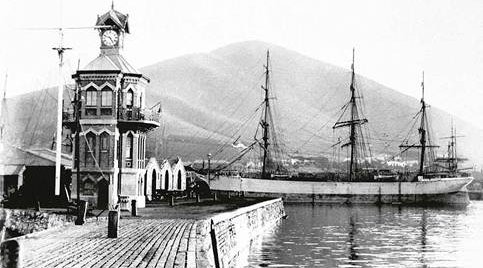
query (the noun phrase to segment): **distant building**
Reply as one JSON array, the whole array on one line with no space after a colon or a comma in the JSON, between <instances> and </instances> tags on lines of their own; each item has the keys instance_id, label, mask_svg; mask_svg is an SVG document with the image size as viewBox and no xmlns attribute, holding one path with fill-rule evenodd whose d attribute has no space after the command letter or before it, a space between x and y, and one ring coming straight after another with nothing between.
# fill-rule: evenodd
<instances>
[{"instance_id":1,"label":"distant building","mask_svg":"<svg viewBox=\"0 0 483 268\"><path fill-rule=\"evenodd\" d=\"M112 9L97 18L96 26L103 27L99 29L100 45L100 55L73 75L81 96L80 121L80 165L79 169L80 189L77 189L77 171L74 166L72 178L72 198L77 198L77 191L80 191L80 198L100 208L112 207L118 202L118 196L124 196L123 200L137 200L138 206L145 207L145 196L149 196L147 182L145 149L146 145L146 132L159 126L159 113L157 109L151 110L146 107L145 86L151 81L132 66L121 54L125 35L130 32L128 16ZM76 130L75 115L72 111L67 111L64 115L64 124L71 129L74 134Z\"/></svg>"},{"instance_id":2,"label":"distant building","mask_svg":"<svg viewBox=\"0 0 483 268\"><path fill-rule=\"evenodd\" d=\"M146 168L146 174L148 189L147 194L148 200L157 199L161 196L159 195L169 192L182 192L186 190L188 185L187 180L187 173L185 169L184 164L181 159L178 157L172 161L166 160L163 161L161 166L158 165L156 159L152 158L150 159Z\"/></svg>"}]
</instances>

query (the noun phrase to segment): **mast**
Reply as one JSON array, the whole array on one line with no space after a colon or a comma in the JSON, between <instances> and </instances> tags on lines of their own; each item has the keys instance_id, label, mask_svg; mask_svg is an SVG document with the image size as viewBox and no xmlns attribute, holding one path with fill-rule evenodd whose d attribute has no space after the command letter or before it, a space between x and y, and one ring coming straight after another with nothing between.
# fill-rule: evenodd
<instances>
[{"instance_id":1,"label":"mast","mask_svg":"<svg viewBox=\"0 0 483 268\"><path fill-rule=\"evenodd\" d=\"M425 127L426 115L426 105L424 99L424 72L423 70L422 77L422 81L421 85L422 89L421 108L421 119L419 131L420 137L420 144L421 148L420 155L419 171L418 175L423 175L426 144L426 131Z\"/></svg>"},{"instance_id":2,"label":"mast","mask_svg":"<svg viewBox=\"0 0 483 268\"><path fill-rule=\"evenodd\" d=\"M59 30L60 38L59 47L53 48L52 49L57 51L59 59L58 87L57 104L57 118L56 141L56 156L55 179L55 195L60 195L60 187L61 165L62 131L62 126L63 92L63 84L64 86L63 77L63 55L65 51L72 48L67 48L62 46L63 38L63 32L61 27Z\"/></svg>"},{"instance_id":3,"label":"mast","mask_svg":"<svg viewBox=\"0 0 483 268\"><path fill-rule=\"evenodd\" d=\"M358 165L357 158L358 157L357 144L358 135L357 134L358 128L363 124L369 121L365 118L359 118L359 111L357 105L357 98L360 98L356 95L355 80L355 70L354 66L355 58L355 49L353 49L353 54L351 68L351 80L350 89L351 95L349 103L346 107L349 107L350 116L348 121L339 121L334 124L333 129L344 127L349 127L349 142L341 146L343 147L350 146L350 156L349 177L349 181L353 181L355 177L355 173L358 169Z\"/></svg>"},{"instance_id":4,"label":"mast","mask_svg":"<svg viewBox=\"0 0 483 268\"><path fill-rule=\"evenodd\" d=\"M262 121L260 123L263 129L263 153L262 174L262 178L263 180L266 176L266 170L268 158L268 148L269 144L268 140L269 130L268 118L269 106L269 58L270 60L269 50L267 50L266 65L264 66L265 68L265 86L262 86L262 88L265 92L265 96L264 100L265 106L264 113L264 117Z\"/></svg>"},{"instance_id":5,"label":"mast","mask_svg":"<svg viewBox=\"0 0 483 268\"><path fill-rule=\"evenodd\" d=\"M437 145L428 144L428 141L430 141L428 133L428 127L429 127L427 119L427 108L429 107L426 103L424 97L425 92L424 77L424 70L422 74L422 78L421 89L422 87L421 107L419 114L421 115L420 124L418 129L419 135L419 145L414 144L412 145L407 145L407 140L406 143L399 146L401 148L406 148L401 152L403 152L411 148L420 148L419 165L418 176L423 176L424 172L424 163L426 155L426 149L437 148Z\"/></svg>"},{"instance_id":6,"label":"mast","mask_svg":"<svg viewBox=\"0 0 483 268\"><path fill-rule=\"evenodd\" d=\"M352 73L351 74L351 86L350 84L351 97L350 101L351 105L351 113L350 136L350 147L351 153L349 173L349 179L351 182L353 177L353 173L357 168L357 164L354 160L354 157L356 153L356 136L354 118L355 120L355 114L357 111L357 106L355 96L355 90L354 86L355 72L354 67L355 50L353 47L353 53L351 69Z\"/></svg>"}]
</instances>

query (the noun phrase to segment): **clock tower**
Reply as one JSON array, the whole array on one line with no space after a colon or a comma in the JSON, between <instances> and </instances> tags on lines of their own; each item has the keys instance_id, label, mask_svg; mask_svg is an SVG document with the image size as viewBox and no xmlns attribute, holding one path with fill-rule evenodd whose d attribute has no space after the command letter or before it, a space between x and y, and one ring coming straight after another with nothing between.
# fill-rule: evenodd
<instances>
[{"instance_id":1,"label":"clock tower","mask_svg":"<svg viewBox=\"0 0 483 268\"><path fill-rule=\"evenodd\" d=\"M147 132L159 126L159 114L158 109L151 110L146 107L146 100L145 89L150 80L131 65L121 54L124 38L129 32L128 16L117 11L113 7L103 15L98 16L96 24L98 28L100 40L100 53L98 57L72 75L76 83L76 107L73 112L64 112L64 124L77 134L78 140L78 145L75 151L72 187L72 195L74 199L78 196L81 200L85 200L99 208L114 208L121 197L121 207L131 200L136 200L139 207L143 207L145 203L146 189L145 172L146 160L145 153Z\"/></svg>"}]
</instances>

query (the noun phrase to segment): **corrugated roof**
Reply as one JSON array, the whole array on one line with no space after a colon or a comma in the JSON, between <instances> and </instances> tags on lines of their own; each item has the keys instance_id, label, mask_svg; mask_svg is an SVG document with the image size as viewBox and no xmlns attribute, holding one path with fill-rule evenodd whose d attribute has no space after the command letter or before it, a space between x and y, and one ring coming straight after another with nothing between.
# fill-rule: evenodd
<instances>
[{"instance_id":1,"label":"corrugated roof","mask_svg":"<svg viewBox=\"0 0 483 268\"><path fill-rule=\"evenodd\" d=\"M140 72L130 64L128 62L123 56L117 53L110 54L102 53L97 58L93 60L83 68L79 71L120 71L124 73L136 74L140 74Z\"/></svg>"},{"instance_id":2,"label":"corrugated roof","mask_svg":"<svg viewBox=\"0 0 483 268\"><path fill-rule=\"evenodd\" d=\"M18 175L22 173L25 167L24 165L1 165L0 163L0 175Z\"/></svg>"},{"instance_id":3,"label":"corrugated roof","mask_svg":"<svg viewBox=\"0 0 483 268\"><path fill-rule=\"evenodd\" d=\"M55 151L47 149L24 149L7 144L3 143L0 147L0 165L5 166L17 165L22 166L51 166L55 165ZM66 167L66 168L70 168L72 163L72 157L66 154L62 154L61 161L62 165Z\"/></svg>"}]
</instances>

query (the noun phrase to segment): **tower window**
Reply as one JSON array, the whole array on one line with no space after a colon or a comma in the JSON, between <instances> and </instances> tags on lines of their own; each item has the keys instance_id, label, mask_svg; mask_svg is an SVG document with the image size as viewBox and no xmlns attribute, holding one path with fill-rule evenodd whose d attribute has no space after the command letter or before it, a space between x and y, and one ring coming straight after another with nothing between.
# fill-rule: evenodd
<instances>
[{"instance_id":1,"label":"tower window","mask_svg":"<svg viewBox=\"0 0 483 268\"><path fill-rule=\"evenodd\" d=\"M105 87L101 92L101 106L104 107L111 107L112 105L112 92L109 88Z\"/></svg>"},{"instance_id":2,"label":"tower window","mask_svg":"<svg viewBox=\"0 0 483 268\"><path fill-rule=\"evenodd\" d=\"M133 92L130 88L128 92L127 91L126 100L126 104L127 108L132 108L133 104Z\"/></svg>"},{"instance_id":3,"label":"tower window","mask_svg":"<svg viewBox=\"0 0 483 268\"><path fill-rule=\"evenodd\" d=\"M96 135L91 132L89 132L86 136L86 142L85 155L85 159L86 165L94 165L95 152L96 140Z\"/></svg>"},{"instance_id":4,"label":"tower window","mask_svg":"<svg viewBox=\"0 0 483 268\"><path fill-rule=\"evenodd\" d=\"M101 137L101 151L107 151L109 147L109 134L108 134L105 132L103 132L100 137Z\"/></svg>"},{"instance_id":5,"label":"tower window","mask_svg":"<svg viewBox=\"0 0 483 268\"><path fill-rule=\"evenodd\" d=\"M97 91L93 88L91 87L87 89L86 94L86 106L97 106Z\"/></svg>"},{"instance_id":6,"label":"tower window","mask_svg":"<svg viewBox=\"0 0 483 268\"><path fill-rule=\"evenodd\" d=\"M126 138L126 148L125 146L126 152L126 158L128 159L132 159L133 157L133 135L130 133L129 133Z\"/></svg>"}]
</instances>

